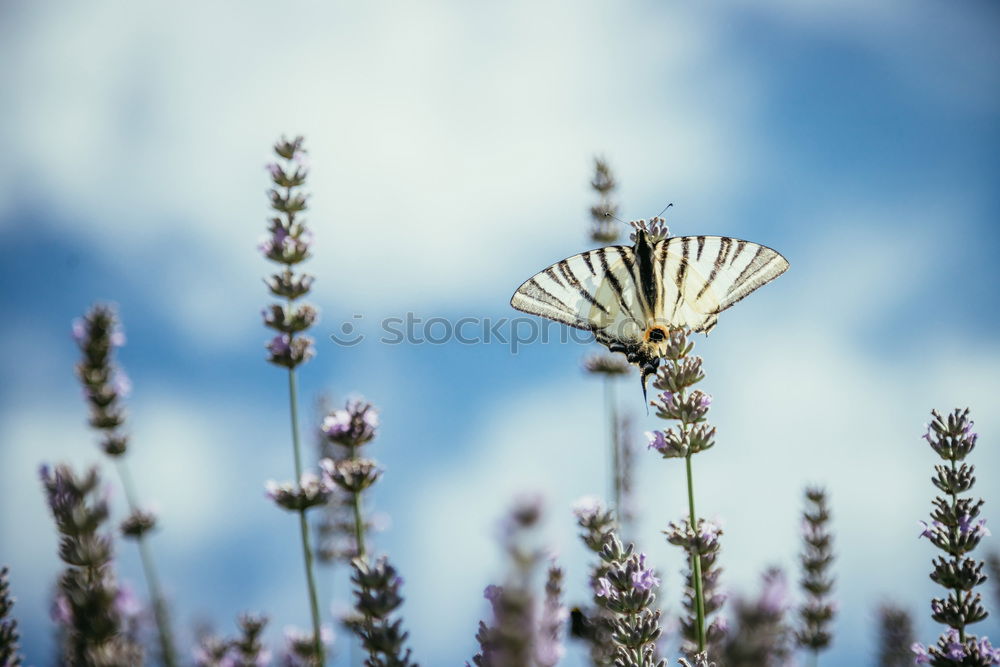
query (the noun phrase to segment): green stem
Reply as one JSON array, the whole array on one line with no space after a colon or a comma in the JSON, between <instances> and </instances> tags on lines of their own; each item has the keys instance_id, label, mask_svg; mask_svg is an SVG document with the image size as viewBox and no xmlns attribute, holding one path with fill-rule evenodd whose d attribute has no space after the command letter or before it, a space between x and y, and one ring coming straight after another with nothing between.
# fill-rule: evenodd
<instances>
[{"instance_id":1,"label":"green stem","mask_svg":"<svg viewBox=\"0 0 1000 667\"><path fill-rule=\"evenodd\" d=\"M604 395L610 430L612 493L614 511L620 527L623 523L622 500L621 446L618 436L618 427L617 404L614 382L611 375L606 375L604 381Z\"/></svg>"},{"instance_id":2,"label":"green stem","mask_svg":"<svg viewBox=\"0 0 1000 667\"><path fill-rule=\"evenodd\" d=\"M354 492L352 495L355 534L357 557L364 560L366 556L366 550L364 536L365 531L361 508L361 492ZM357 458L357 446L351 446L350 453L350 457L352 460Z\"/></svg>"},{"instance_id":3,"label":"green stem","mask_svg":"<svg viewBox=\"0 0 1000 667\"><path fill-rule=\"evenodd\" d=\"M151 550L145 534L137 536L137 540L141 564L148 588L158 632L158 637L163 660L166 667L174 667L177 663L173 643L173 639L168 612L161 589ZM116 466L130 511L134 512L138 507L134 488L129 469L125 460L119 457L116 461Z\"/></svg>"},{"instance_id":4,"label":"green stem","mask_svg":"<svg viewBox=\"0 0 1000 667\"><path fill-rule=\"evenodd\" d=\"M320 615L313 570L313 558L305 509L300 509L299 514L299 519L301 538L314 637L314 647L319 665L324 664L324 655L320 629ZM300 487L302 471L298 422L297 397L297 382L294 368L289 368L288 380L292 437L296 480L296 485Z\"/></svg>"},{"instance_id":5,"label":"green stem","mask_svg":"<svg viewBox=\"0 0 1000 667\"><path fill-rule=\"evenodd\" d=\"M704 604L702 578L701 558L697 551L693 551L691 555L692 569L692 575L695 591L695 601L697 630L698 652L705 651ZM697 532L691 457L692 453L688 453L686 457L687 487L688 492L690 523L692 531Z\"/></svg>"}]
</instances>

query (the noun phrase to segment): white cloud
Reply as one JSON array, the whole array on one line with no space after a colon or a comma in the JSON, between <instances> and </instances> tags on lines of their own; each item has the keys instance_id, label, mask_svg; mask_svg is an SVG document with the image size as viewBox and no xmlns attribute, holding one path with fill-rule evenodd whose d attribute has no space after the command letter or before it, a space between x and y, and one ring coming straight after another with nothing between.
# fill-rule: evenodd
<instances>
[{"instance_id":1,"label":"white cloud","mask_svg":"<svg viewBox=\"0 0 1000 667\"><path fill-rule=\"evenodd\" d=\"M2 49L20 64L3 72L6 85L21 92L5 114L10 160L22 165L26 178L0 199L9 205L26 191L44 198L73 233L130 275L160 274L159 288L178 324L220 343L254 322L243 317L261 298L257 278L266 266L252 248L264 225L267 147L282 130L306 133L314 159L312 220L320 245L311 269L331 285L351 281L351 294L325 293L373 308L465 303L498 282L511 282L507 260L539 240L583 236L591 153L602 149L626 169L631 214L662 206L665 186L694 200L714 200L746 178L737 155L751 156L753 87L744 69L717 56L717 27L696 12L672 11L658 23L609 13L598 4L516 5L486 9L448 3L416 10L318 6L282 18L263 5L242 7L237 19L229 8L204 6L197 19L172 5L149 8L112 2L86 11L21 10L31 38L16 36ZM721 90L737 93L723 108L717 104ZM199 326L204 312L217 315L214 327ZM248 290L232 288L233 280L244 280Z\"/></svg>"}]
</instances>

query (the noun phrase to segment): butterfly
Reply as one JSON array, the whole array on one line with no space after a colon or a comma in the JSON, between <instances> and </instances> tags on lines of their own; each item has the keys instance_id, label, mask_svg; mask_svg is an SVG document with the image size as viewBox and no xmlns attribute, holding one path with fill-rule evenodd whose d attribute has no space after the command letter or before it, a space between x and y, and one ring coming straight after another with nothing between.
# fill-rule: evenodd
<instances>
[{"instance_id":1,"label":"butterfly","mask_svg":"<svg viewBox=\"0 0 1000 667\"><path fill-rule=\"evenodd\" d=\"M752 242L721 236L695 236L667 237L662 218L654 218L648 227L641 221L632 225L636 228L633 246L615 245L583 252L558 262L538 273L521 285L510 300L515 309L595 333L596 340L613 352L623 352L629 362L639 367L644 396L647 378L656 372L672 331L680 329L707 333L715 326L720 313L787 270L788 261L775 250Z\"/></svg>"}]
</instances>

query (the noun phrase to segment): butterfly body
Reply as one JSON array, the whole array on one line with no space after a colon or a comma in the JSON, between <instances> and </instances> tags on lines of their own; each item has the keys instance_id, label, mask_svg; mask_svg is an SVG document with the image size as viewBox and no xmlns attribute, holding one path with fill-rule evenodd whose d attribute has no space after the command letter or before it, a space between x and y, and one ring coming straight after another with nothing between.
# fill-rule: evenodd
<instances>
[{"instance_id":1,"label":"butterfly body","mask_svg":"<svg viewBox=\"0 0 1000 667\"><path fill-rule=\"evenodd\" d=\"M789 262L777 252L764 246L734 238L714 236L658 237L638 227L632 246L609 246L588 251L560 261L535 275L520 286L510 300L513 308L595 333L596 340L613 352L620 352L641 370L644 391L646 378L655 371L666 351L671 331L682 328L707 333L715 326L719 313L787 270Z\"/></svg>"}]
</instances>

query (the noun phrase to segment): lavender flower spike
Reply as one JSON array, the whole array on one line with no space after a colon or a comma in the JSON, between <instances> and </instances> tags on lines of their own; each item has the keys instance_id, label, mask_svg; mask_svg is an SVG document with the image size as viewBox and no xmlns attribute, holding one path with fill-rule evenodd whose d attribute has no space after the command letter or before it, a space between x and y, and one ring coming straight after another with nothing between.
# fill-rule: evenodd
<instances>
[{"instance_id":1,"label":"lavender flower spike","mask_svg":"<svg viewBox=\"0 0 1000 667\"><path fill-rule=\"evenodd\" d=\"M0 667L17 667L21 665L18 646L19 635L17 629L17 621L12 617L11 612L15 600L10 596L8 575L9 571L7 567L0 567Z\"/></svg>"},{"instance_id":2,"label":"lavender flower spike","mask_svg":"<svg viewBox=\"0 0 1000 667\"><path fill-rule=\"evenodd\" d=\"M305 511L324 502L329 494L316 477L303 476L299 432L296 369L315 355L312 339L302 333L316 322L317 312L313 306L296 302L309 292L313 277L295 271L297 267L311 256L312 234L301 215L307 208L307 196L300 191L308 175L302 136L289 141L284 137L273 146L278 160L267 167L272 185L269 196L273 216L268 221L268 235L259 246L260 253L281 268L265 281L272 295L284 299L283 303L273 303L263 310L263 324L277 333L267 344L268 362L287 369L292 448L297 487L268 484L268 493L280 507L298 512L302 550L312 624L312 656L319 665L323 663L324 649L321 639L320 613L313 571L313 550Z\"/></svg>"},{"instance_id":3,"label":"lavender flower spike","mask_svg":"<svg viewBox=\"0 0 1000 667\"><path fill-rule=\"evenodd\" d=\"M911 615L902 608L887 604L880 607L878 611L879 621L879 646L878 663L879 667L907 667L914 663L914 656L911 650L913 643L913 627ZM927 651L922 651L925 656Z\"/></svg>"},{"instance_id":4,"label":"lavender flower spike","mask_svg":"<svg viewBox=\"0 0 1000 667\"><path fill-rule=\"evenodd\" d=\"M985 581L984 563L968 556L988 533L984 520L978 518L985 501L967 496L976 481L974 467L965 461L975 447L978 437L973 431L968 409L956 409L946 417L934 410L924 438L944 463L936 465L932 481L940 493L933 501L932 521L921 534L942 552L932 562L931 579L948 591L946 597L931 599L931 618L949 627L934 645L927 646L917 643L912 646L917 662L928 662L936 667L957 664L975 667L1000 664L1000 651L994 649L987 638L978 638L967 630L969 626L988 617L980 595L974 588Z\"/></svg>"},{"instance_id":5,"label":"lavender flower spike","mask_svg":"<svg viewBox=\"0 0 1000 667\"><path fill-rule=\"evenodd\" d=\"M823 649L829 646L832 640L831 626L835 613L835 606L830 597L834 582L829 570L834 557L832 546L833 537L828 528L830 517L826 492L819 487L806 489L805 495L808 506L803 515L803 551L800 558L803 571L801 583L806 600L799 610L801 625L797 634L797 640L800 646L811 649L815 657Z\"/></svg>"},{"instance_id":6,"label":"lavender flower spike","mask_svg":"<svg viewBox=\"0 0 1000 667\"><path fill-rule=\"evenodd\" d=\"M696 514L692 464L692 456L713 446L716 431L706 421L712 398L700 389L691 389L704 378L701 357L689 356L694 344L687 340L687 332L682 329L670 332L662 364L657 371L654 387L661 391L657 399L651 402L659 418L678 422L658 433L648 434L651 449L658 451L665 458L685 458L688 499L688 528L693 532L700 521ZM705 652L707 643L705 580L703 569L703 554L693 550L690 555L694 613L695 645L690 654ZM665 225L661 232L667 233Z\"/></svg>"},{"instance_id":7,"label":"lavender flower spike","mask_svg":"<svg viewBox=\"0 0 1000 667\"><path fill-rule=\"evenodd\" d=\"M157 626L160 652L165 667L173 667L177 662L168 610L157 575L148 538L156 523L155 514L139 507L126 454L129 440L125 431L126 413L122 400L131 392L131 383L124 371L115 363L113 351L125 343L125 336L116 310L112 305L98 304L92 307L83 318L72 322L73 336L81 350L81 359L75 368L90 408L90 425L100 434L102 451L114 460L129 509L129 516L120 526L125 537L136 540Z\"/></svg>"}]
</instances>

